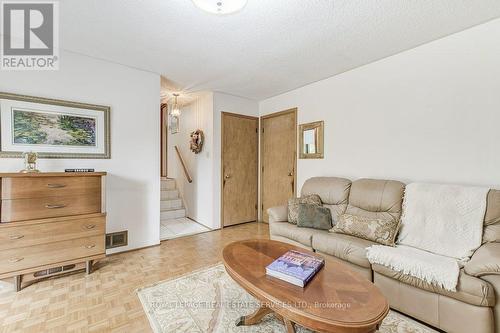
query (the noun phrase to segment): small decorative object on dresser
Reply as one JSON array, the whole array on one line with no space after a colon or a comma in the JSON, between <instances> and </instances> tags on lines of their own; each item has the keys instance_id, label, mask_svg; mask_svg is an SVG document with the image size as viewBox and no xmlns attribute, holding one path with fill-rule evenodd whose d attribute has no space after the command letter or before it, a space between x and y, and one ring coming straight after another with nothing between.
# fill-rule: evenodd
<instances>
[{"instance_id":1,"label":"small decorative object on dresser","mask_svg":"<svg viewBox=\"0 0 500 333\"><path fill-rule=\"evenodd\" d=\"M69 169L65 169L65 172L95 172L95 169L91 168L83 168L75 169L71 168Z\"/></svg>"},{"instance_id":2,"label":"small decorative object on dresser","mask_svg":"<svg viewBox=\"0 0 500 333\"><path fill-rule=\"evenodd\" d=\"M105 257L105 235L106 223L105 200L105 172L79 173L50 172L52 173L0 173L1 188L0 235L0 279L14 277L15 287L18 292L23 282L27 285L46 277L77 270L86 269L87 274L91 273L93 261Z\"/></svg>"},{"instance_id":3,"label":"small decorative object on dresser","mask_svg":"<svg viewBox=\"0 0 500 333\"><path fill-rule=\"evenodd\" d=\"M26 168L22 170L19 172L26 173L38 172L40 171L36 169L36 161L38 156L36 152L24 152L23 155L25 167Z\"/></svg>"},{"instance_id":4,"label":"small decorative object on dresser","mask_svg":"<svg viewBox=\"0 0 500 333\"><path fill-rule=\"evenodd\" d=\"M190 135L191 138L190 143L190 147L191 151L197 154L201 152L203 147L204 139L204 134L202 130L198 129L199 130L193 131Z\"/></svg>"}]
</instances>

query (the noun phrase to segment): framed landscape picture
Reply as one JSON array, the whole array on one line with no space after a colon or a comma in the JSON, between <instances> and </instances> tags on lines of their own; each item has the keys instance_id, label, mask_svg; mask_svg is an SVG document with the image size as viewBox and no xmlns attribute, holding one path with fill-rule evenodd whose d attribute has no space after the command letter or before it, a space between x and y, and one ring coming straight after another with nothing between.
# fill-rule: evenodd
<instances>
[{"instance_id":1,"label":"framed landscape picture","mask_svg":"<svg viewBox=\"0 0 500 333\"><path fill-rule=\"evenodd\" d=\"M40 158L110 158L110 107L88 104L5 93L0 93L0 157L22 157L22 153L28 151L37 152Z\"/></svg>"}]
</instances>

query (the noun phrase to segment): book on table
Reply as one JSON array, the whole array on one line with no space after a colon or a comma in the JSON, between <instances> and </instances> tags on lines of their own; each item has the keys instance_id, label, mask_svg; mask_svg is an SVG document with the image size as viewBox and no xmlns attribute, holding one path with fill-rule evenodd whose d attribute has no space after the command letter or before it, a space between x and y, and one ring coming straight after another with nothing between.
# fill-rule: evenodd
<instances>
[{"instance_id":1,"label":"book on table","mask_svg":"<svg viewBox=\"0 0 500 333\"><path fill-rule=\"evenodd\" d=\"M298 286L304 287L324 265L324 260L323 258L308 254L293 250L290 250L266 267L266 274L273 277L280 279Z\"/></svg>"}]
</instances>

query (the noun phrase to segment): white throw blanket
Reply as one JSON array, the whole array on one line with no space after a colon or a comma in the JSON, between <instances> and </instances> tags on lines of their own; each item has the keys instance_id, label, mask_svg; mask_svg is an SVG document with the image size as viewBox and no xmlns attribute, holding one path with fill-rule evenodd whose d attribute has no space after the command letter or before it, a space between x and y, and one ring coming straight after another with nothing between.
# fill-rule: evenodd
<instances>
[{"instance_id":1,"label":"white throw blanket","mask_svg":"<svg viewBox=\"0 0 500 333\"><path fill-rule=\"evenodd\" d=\"M489 188L468 187L452 185L442 185L413 183L406 186L401 227L396 248L384 246L373 246L369 248L367 255L370 262L387 266L393 269L418 278L451 291L455 291L458 280L460 266L467 261L482 242L483 223L486 206L486 199Z\"/></svg>"},{"instance_id":2,"label":"white throw blanket","mask_svg":"<svg viewBox=\"0 0 500 333\"><path fill-rule=\"evenodd\" d=\"M455 291L458 280L460 267L456 259L438 255L414 248L402 245L396 247L392 247L380 245L372 245L367 253L368 260L373 264L378 264L389 267L394 270L420 279L424 281L451 291Z\"/></svg>"}]
</instances>

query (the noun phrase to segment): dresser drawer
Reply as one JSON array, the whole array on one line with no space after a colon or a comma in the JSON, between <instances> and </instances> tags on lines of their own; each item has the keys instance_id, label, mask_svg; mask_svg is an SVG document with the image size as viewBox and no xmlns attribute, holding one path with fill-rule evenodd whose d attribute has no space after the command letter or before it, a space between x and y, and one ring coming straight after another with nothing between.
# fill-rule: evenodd
<instances>
[{"instance_id":1,"label":"dresser drawer","mask_svg":"<svg viewBox=\"0 0 500 333\"><path fill-rule=\"evenodd\" d=\"M9 222L56 217L97 213L101 212L101 195L82 195L80 196L73 196L37 198L27 199L2 200L1 222Z\"/></svg>"},{"instance_id":2,"label":"dresser drawer","mask_svg":"<svg viewBox=\"0 0 500 333\"><path fill-rule=\"evenodd\" d=\"M0 251L61 241L101 235L105 235L105 216L91 218L67 220L58 222L43 223L39 223L27 225L16 226L16 223L7 223L0 226Z\"/></svg>"},{"instance_id":3,"label":"dresser drawer","mask_svg":"<svg viewBox=\"0 0 500 333\"><path fill-rule=\"evenodd\" d=\"M90 195L100 196L101 190L101 177L97 176L78 177L77 175L72 177L12 177L2 178L2 199L17 199L40 198L56 196L65 196Z\"/></svg>"},{"instance_id":4,"label":"dresser drawer","mask_svg":"<svg viewBox=\"0 0 500 333\"><path fill-rule=\"evenodd\" d=\"M0 251L0 274L4 274L30 268L34 268L40 266L54 264L61 262L103 254L105 251L105 237L103 235L45 244L3 251Z\"/></svg>"}]
</instances>

